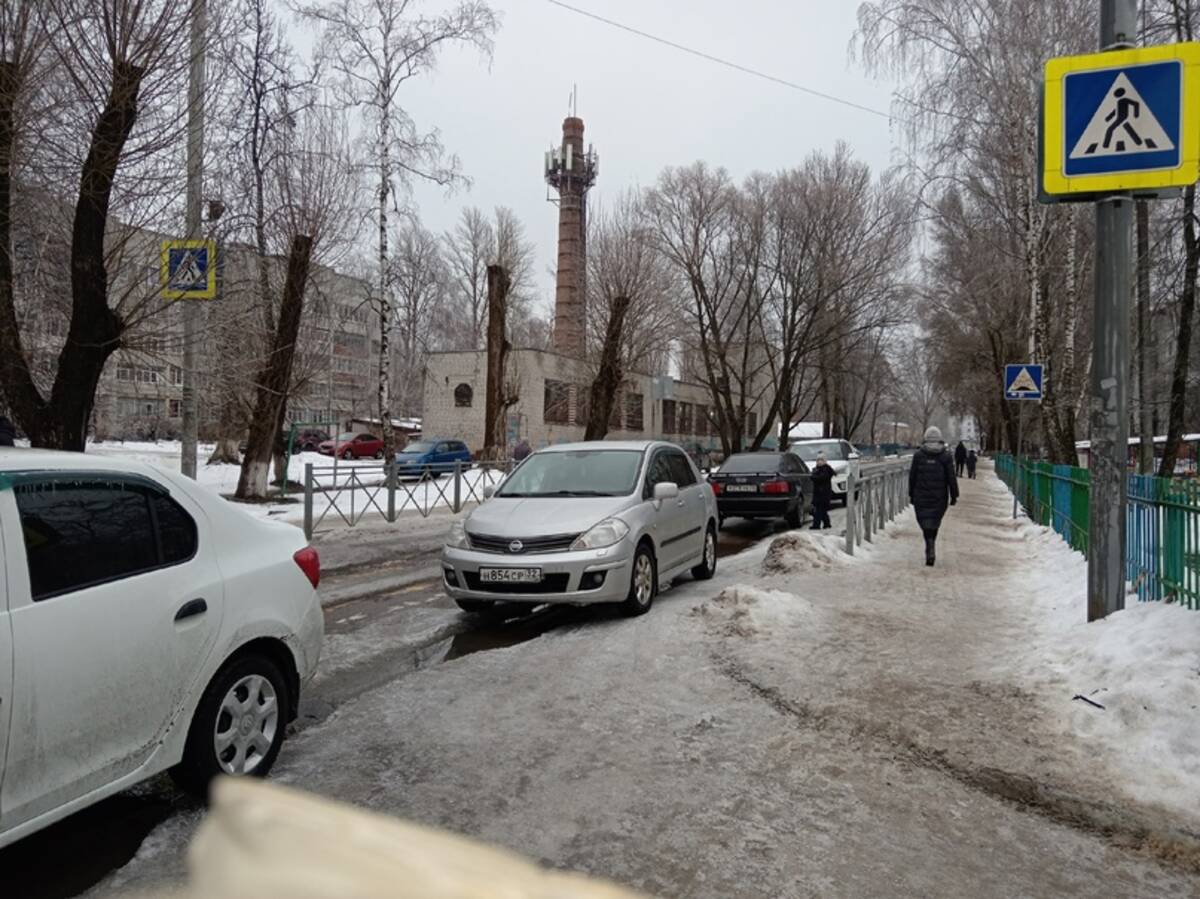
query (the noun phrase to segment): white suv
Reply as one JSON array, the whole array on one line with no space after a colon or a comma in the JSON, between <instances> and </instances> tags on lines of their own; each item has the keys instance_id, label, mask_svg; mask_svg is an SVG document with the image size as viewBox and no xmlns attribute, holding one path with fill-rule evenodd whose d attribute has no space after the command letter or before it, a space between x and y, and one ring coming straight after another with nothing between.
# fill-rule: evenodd
<instances>
[{"instance_id":1,"label":"white suv","mask_svg":"<svg viewBox=\"0 0 1200 899\"><path fill-rule=\"evenodd\" d=\"M316 592L320 562L296 527L258 520L186 478L142 465L72 453L0 448L0 847L168 768L182 786L201 791L216 773L265 775L278 754L288 722L296 716L300 688L316 670L323 634L323 619Z\"/></svg>"},{"instance_id":2,"label":"white suv","mask_svg":"<svg viewBox=\"0 0 1200 899\"><path fill-rule=\"evenodd\" d=\"M860 455L854 446L845 440L834 438L803 440L791 442L788 451L798 456L811 468L819 455L824 454L828 463L833 469L835 474L832 484L833 494L845 504L848 478L852 473L856 479L860 473Z\"/></svg>"}]
</instances>

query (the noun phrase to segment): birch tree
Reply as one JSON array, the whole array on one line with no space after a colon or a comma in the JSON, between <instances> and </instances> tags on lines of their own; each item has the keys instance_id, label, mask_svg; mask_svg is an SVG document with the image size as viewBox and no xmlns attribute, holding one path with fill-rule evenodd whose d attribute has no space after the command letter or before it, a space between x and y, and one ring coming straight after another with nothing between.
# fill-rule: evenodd
<instances>
[{"instance_id":1,"label":"birch tree","mask_svg":"<svg viewBox=\"0 0 1200 899\"><path fill-rule=\"evenodd\" d=\"M458 43L473 46L489 57L498 21L496 13L483 0L465 0L444 13L426 14L418 0L331 0L299 4L300 13L323 28L322 41L331 68L339 75L342 101L363 111L368 124L376 197L378 309L381 341L378 370L378 402L386 456L390 458L395 446L392 424L389 338L393 316L389 279L389 210L395 208L397 190L417 178L449 186L462 178L457 158L446 153L436 130L422 130L401 103L401 88L413 79L434 71L441 50Z\"/></svg>"}]
</instances>

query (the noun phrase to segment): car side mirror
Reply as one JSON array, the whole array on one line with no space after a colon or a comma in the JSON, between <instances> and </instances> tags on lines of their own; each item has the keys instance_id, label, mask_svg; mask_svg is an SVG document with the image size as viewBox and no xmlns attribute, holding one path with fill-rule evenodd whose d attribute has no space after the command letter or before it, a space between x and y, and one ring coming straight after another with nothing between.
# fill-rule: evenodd
<instances>
[{"instance_id":1,"label":"car side mirror","mask_svg":"<svg viewBox=\"0 0 1200 899\"><path fill-rule=\"evenodd\" d=\"M482 493L484 500L492 499L497 489L491 484L483 486Z\"/></svg>"},{"instance_id":2,"label":"car side mirror","mask_svg":"<svg viewBox=\"0 0 1200 899\"><path fill-rule=\"evenodd\" d=\"M856 452L851 452L848 457L850 461L860 460L860 453Z\"/></svg>"},{"instance_id":3,"label":"car side mirror","mask_svg":"<svg viewBox=\"0 0 1200 899\"><path fill-rule=\"evenodd\" d=\"M677 484L672 482L660 482L654 486L653 497L656 502L677 498L679 494L679 489Z\"/></svg>"}]
</instances>

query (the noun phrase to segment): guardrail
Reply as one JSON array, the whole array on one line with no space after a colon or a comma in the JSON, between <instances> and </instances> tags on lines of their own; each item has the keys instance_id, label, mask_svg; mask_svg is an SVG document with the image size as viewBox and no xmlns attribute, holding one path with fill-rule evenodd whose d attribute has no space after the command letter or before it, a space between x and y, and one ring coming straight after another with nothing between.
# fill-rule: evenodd
<instances>
[{"instance_id":1,"label":"guardrail","mask_svg":"<svg viewBox=\"0 0 1200 899\"><path fill-rule=\"evenodd\" d=\"M1176 601L1194 610L1200 609L1200 482L1130 474L1127 478L1126 551L1126 576L1141 601ZM998 455L995 470L1033 522L1053 528L1074 549L1089 554L1090 473L1087 469Z\"/></svg>"},{"instance_id":2,"label":"guardrail","mask_svg":"<svg viewBox=\"0 0 1200 899\"><path fill-rule=\"evenodd\" d=\"M890 521L896 518L909 504L908 481L910 461L902 460L862 468L856 478L853 473L847 480L845 551L852 556L856 546L873 542L873 537Z\"/></svg>"},{"instance_id":3,"label":"guardrail","mask_svg":"<svg viewBox=\"0 0 1200 899\"><path fill-rule=\"evenodd\" d=\"M414 512L427 518L435 508L446 507L457 514L468 504L484 500L484 488L497 486L512 469L513 463L509 460L495 463L466 463L432 464L413 470L388 463L357 465L305 465L304 498L304 531L308 540L327 519L353 528L367 516L377 514L390 523L406 512Z\"/></svg>"}]
</instances>

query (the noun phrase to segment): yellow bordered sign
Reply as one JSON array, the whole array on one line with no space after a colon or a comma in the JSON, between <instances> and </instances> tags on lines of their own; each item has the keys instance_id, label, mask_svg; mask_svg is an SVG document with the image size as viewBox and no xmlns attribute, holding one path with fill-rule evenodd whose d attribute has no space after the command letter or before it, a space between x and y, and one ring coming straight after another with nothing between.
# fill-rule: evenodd
<instances>
[{"instance_id":1,"label":"yellow bordered sign","mask_svg":"<svg viewBox=\"0 0 1200 899\"><path fill-rule=\"evenodd\" d=\"M200 240L164 240L162 244L161 261L162 294L169 299L213 299L216 294L216 246L214 241Z\"/></svg>"},{"instance_id":2,"label":"yellow bordered sign","mask_svg":"<svg viewBox=\"0 0 1200 899\"><path fill-rule=\"evenodd\" d=\"M1042 186L1044 193L1056 196L1179 187L1195 183L1200 173L1200 43L1190 42L1051 59L1045 65L1043 104Z\"/></svg>"}]
</instances>

